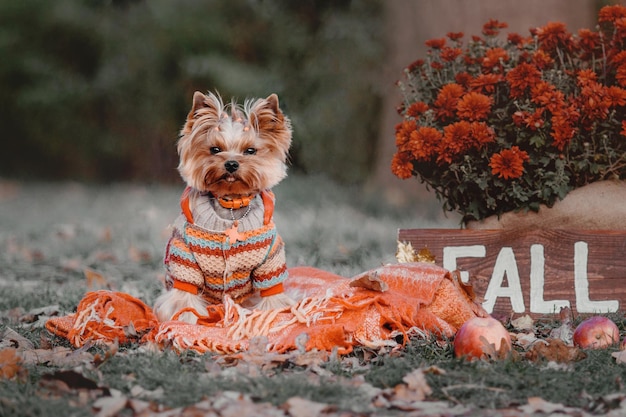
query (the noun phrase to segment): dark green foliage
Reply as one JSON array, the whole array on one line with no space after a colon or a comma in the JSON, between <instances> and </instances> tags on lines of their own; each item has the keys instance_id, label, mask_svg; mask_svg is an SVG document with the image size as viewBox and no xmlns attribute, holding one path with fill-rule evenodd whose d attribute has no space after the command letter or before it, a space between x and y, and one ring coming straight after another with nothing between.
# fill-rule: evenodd
<instances>
[{"instance_id":1,"label":"dark green foliage","mask_svg":"<svg viewBox=\"0 0 626 417\"><path fill-rule=\"evenodd\" d=\"M382 54L381 20L378 0L360 2L201 0L168 1L34 0L24 1L0 0L0 120L3 151L0 155L0 176L36 178L75 178L93 180L172 180L177 178L175 144L195 90L217 90L226 98L264 97L273 92L279 93L282 107L293 120L295 130L292 157L294 168L309 172L324 171L346 181L362 180L371 162L377 131L378 94L372 89Z\"/></svg>"}]
</instances>

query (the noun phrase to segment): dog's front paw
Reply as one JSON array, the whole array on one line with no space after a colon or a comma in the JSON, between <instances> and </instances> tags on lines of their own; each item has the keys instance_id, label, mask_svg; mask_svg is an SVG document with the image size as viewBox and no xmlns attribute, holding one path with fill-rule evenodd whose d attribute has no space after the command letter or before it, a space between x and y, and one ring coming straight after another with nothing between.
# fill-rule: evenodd
<instances>
[{"instance_id":1,"label":"dog's front paw","mask_svg":"<svg viewBox=\"0 0 626 417\"><path fill-rule=\"evenodd\" d=\"M176 319L182 321L192 324L196 324L199 316L205 316L207 313L207 303L200 296L187 292L176 289L172 289L159 296L155 302L153 309L158 319L162 322L171 320L182 310L188 308L193 309L196 313L189 311L181 313Z\"/></svg>"}]
</instances>

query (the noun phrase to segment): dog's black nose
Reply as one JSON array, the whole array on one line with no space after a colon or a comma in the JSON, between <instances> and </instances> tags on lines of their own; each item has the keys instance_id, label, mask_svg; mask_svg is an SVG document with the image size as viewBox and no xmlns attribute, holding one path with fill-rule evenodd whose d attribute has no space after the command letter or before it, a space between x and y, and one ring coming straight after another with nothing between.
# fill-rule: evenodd
<instances>
[{"instance_id":1,"label":"dog's black nose","mask_svg":"<svg viewBox=\"0 0 626 417\"><path fill-rule=\"evenodd\" d=\"M230 173L234 173L239 168L239 164L237 161L231 160L229 160L224 163L224 165L226 170Z\"/></svg>"}]
</instances>

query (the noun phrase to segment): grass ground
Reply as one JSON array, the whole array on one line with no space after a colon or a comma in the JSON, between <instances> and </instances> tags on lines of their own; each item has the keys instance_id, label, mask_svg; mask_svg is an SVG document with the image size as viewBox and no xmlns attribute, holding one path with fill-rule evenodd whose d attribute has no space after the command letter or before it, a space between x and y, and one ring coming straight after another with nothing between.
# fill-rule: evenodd
<instances>
[{"instance_id":1,"label":"grass ground","mask_svg":"<svg viewBox=\"0 0 626 417\"><path fill-rule=\"evenodd\" d=\"M122 185L93 187L77 184L0 184L0 364L12 364L16 375L10 378L0 376L0 416L117 415L126 416L177 415L334 416L439 415L563 415L620 414L626 412L626 367L610 356L617 349L583 352L584 359L566 363L527 359L525 350L518 347L515 355L503 361L467 363L454 358L450 343L428 339L413 339L403 349L390 351L359 349L347 357L294 355L280 356L249 355L241 357L151 352L140 346L73 349L41 328L47 315L70 313L87 290L100 287L124 291L151 303L161 289L163 248L169 233L167 227L178 213L177 201L181 188ZM275 220L286 243L289 266L310 264L348 277L386 262L394 262L397 228L458 227L456 219L443 217L437 204L432 202L409 209L392 208L354 189L338 186L322 178L291 177L276 189L278 201ZM561 323L554 319L535 322L535 333L546 336ZM10 359L11 347L30 354L20 361ZM624 334L624 317L613 317Z\"/></svg>"}]
</instances>

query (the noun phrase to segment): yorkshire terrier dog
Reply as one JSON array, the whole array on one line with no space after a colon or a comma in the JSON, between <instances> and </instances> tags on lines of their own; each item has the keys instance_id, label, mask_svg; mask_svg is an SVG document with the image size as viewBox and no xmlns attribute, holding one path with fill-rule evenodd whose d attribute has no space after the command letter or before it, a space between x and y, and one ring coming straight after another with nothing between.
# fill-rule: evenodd
<instances>
[{"instance_id":1,"label":"yorkshire terrier dog","mask_svg":"<svg viewBox=\"0 0 626 417\"><path fill-rule=\"evenodd\" d=\"M198 315L207 316L207 305L221 303L226 295L238 303L248 303L259 309L283 307L294 303L284 292L283 282L288 276L283 243L273 222L274 195L270 190L286 176L286 165L292 134L290 121L280 109L277 95L273 94L265 99L248 100L242 105L232 102L226 106L219 95L196 92L193 97L193 106L181 131L178 147L180 161L178 169L187 186L181 198L181 214L174 223L172 236L168 243L165 257L166 273L166 291L156 299L154 310L160 320L165 321L173 318L195 324ZM249 301L256 297L259 302L255 305Z\"/></svg>"}]
</instances>

